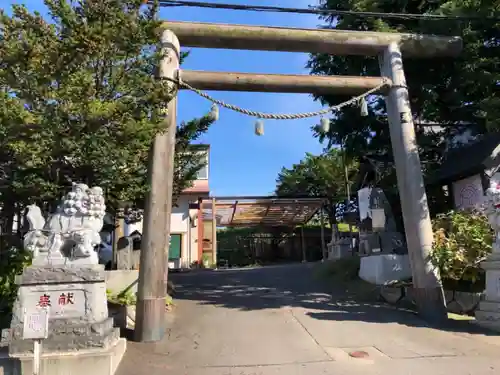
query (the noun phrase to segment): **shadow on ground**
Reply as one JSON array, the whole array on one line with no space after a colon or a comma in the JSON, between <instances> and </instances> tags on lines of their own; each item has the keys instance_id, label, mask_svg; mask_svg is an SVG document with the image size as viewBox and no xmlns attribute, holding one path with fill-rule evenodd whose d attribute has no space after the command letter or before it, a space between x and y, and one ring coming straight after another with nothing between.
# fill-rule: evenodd
<instances>
[{"instance_id":1,"label":"shadow on ground","mask_svg":"<svg viewBox=\"0 0 500 375\"><path fill-rule=\"evenodd\" d=\"M328 284L314 276L316 264L309 263L251 268L196 272L181 274L171 274L170 278L176 286L175 299L196 301L201 304L208 304L230 309L237 309L245 311L280 308L285 307L296 307L310 310L305 313L313 318L320 320L349 321L362 321L372 323L394 323L416 327L430 327L449 331L462 332L490 335L497 335L466 321L457 321L451 320L447 323L437 326L432 326L419 318L417 314L409 309L392 306L378 301L368 302L357 301L344 290L337 286Z\"/></svg>"}]
</instances>

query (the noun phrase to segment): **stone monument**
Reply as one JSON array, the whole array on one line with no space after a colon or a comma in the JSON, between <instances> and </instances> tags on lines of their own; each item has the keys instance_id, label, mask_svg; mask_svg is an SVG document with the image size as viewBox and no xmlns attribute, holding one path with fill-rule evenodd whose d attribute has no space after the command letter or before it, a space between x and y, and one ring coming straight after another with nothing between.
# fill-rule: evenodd
<instances>
[{"instance_id":1,"label":"stone monument","mask_svg":"<svg viewBox=\"0 0 500 375\"><path fill-rule=\"evenodd\" d=\"M83 372L93 372L97 374L113 374L125 350L125 344L108 313L104 267L98 263L98 255L95 249L101 242L100 232L102 228L105 211L103 192L100 187L89 188L86 184L73 184L73 188L62 201L56 212L46 222L39 207L35 205L28 206L27 220L30 226L29 230L24 239L24 247L33 253L33 264L15 279L19 287L18 296L14 306L10 328L2 332L2 340L9 345L9 356L21 359L22 373L28 373L33 359L33 341L23 339L23 324L24 316L38 309L47 309L49 316L49 336L42 344L42 358L41 375L67 374L62 368L69 368L67 373L75 374L79 372L78 367L88 362Z\"/></svg>"},{"instance_id":2,"label":"stone monument","mask_svg":"<svg viewBox=\"0 0 500 375\"><path fill-rule=\"evenodd\" d=\"M486 289L484 293L484 297L475 313L477 324L493 330L500 331L500 184L494 183L486 190L485 211L488 217L489 223L492 227L494 231L494 241L492 245L492 253L485 261L481 262L481 267L486 271Z\"/></svg>"},{"instance_id":3,"label":"stone monument","mask_svg":"<svg viewBox=\"0 0 500 375\"><path fill-rule=\"evenodd\" d=\"M382 285L399 280L403 280L411 277L411 269L404 236L397 231L395 219L392 210L391 206L384 192L381 188L370 188L369 195L365 194L364 197L368 202L364 203L367 213L366 221L370 218L371 227L364 230L360 226L360 249L364 250L360 252L361 257L360 266L359 277L368 282L378 285ZM361 195L358 199L362 199Z\"/></svg>"}]
</instances>

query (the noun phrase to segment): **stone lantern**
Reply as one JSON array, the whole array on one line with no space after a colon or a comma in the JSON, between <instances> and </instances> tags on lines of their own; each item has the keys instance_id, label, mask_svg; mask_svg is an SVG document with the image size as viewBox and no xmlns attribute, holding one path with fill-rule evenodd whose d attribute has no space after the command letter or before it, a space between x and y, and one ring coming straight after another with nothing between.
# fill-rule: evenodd
<instances>
[{"instance_id":1,"label":"stone lantern","mask_svg":"<svg viewBox=\"0 0 500 375\"><path fill-rule=\"evenodd\" d=\"M494 183L486 192L486 212L490 224L494 231L494 241L492 245L492 252L485 261L481 262L481 266L486 272L486 287L483 299L480 303L478 309L475 314L477 322L480 325L493 330L500 331L500 184Z\"/></svg>"}]
</instances>

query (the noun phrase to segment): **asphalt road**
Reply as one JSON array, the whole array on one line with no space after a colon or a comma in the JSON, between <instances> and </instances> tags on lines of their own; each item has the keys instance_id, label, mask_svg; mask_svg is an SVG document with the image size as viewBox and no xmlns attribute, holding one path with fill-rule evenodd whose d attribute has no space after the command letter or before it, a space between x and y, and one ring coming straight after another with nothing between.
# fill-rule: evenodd
<instances>
[{"instance_id":1,"label":"asphalt road","mask_svg":"<svg viewBox=\"0 0 500 375\"><path fill-rule=\"evenodd\" d=\"M153 344L141 344L129 342L127 352L118 370L117 375L166 375L251 375L378 374L401 375L405 374L448 375L472 374L477 375L498 373L500 369L500 337L479 333L472 333L458 329L448 330L430 328L413 314L381 305L365 304L341 300L313 276L314 264L296 264L250 269L196 272L170 275L176 285L175 308L169 315L169 328L164 341Z\"/></svg>"}]
</instances>

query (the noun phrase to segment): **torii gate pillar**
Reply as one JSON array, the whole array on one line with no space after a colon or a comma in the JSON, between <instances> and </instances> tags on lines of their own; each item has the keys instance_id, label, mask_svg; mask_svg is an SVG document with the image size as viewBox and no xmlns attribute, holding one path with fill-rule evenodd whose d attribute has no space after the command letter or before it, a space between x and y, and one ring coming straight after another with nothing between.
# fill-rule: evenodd
<instances>
[{"instance_id":1,"label":"torii gate pillar","mask_svg":"<svg viewBox=\"0 0 500 375\"><path fill-rule=\"evenodd\" d=\"M409 101L409 96L402 61L402 55L398 44L390 43L380 56L380 66L382 75L391 79L393 83L386 98L386 102L391 141L395 163L399 191L408 249L417 249L421 251L409 251L412 274L414 298L420 314L428 320L438 322L447 317L444 297L438 271L428 260L432 250L433 234L416 138L414 124Z\"/></svg>"}]
</instances>

